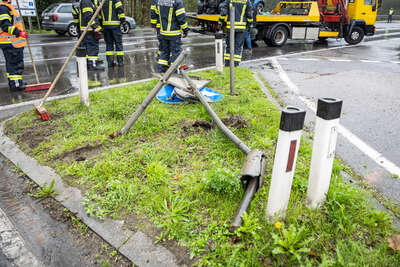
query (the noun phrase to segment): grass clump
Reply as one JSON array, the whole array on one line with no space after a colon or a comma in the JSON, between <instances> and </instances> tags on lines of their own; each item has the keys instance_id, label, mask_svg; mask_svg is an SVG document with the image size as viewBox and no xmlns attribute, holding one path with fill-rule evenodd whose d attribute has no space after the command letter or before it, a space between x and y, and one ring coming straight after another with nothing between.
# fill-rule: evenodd
<instances>
[{"instance_id":1,"label":"grass clump","mask_svg":"<svg viewBox=\"0 0 400 267\"><path fill-rule=\"evenodd\" d=\"M229 96L229 70L218 76L212 70L199 73L202 77L212 79L209 87L224 93L224 100L211 104L216 113L222 118L241 117L246 123L246 127L230 128L249 148L265 150L267 157L266 185L259 190L243 220L243 225L231 234L229 226L241 200L243 191L239 181L239 173L246 156L215 127L204 127L200 125L212 125L211 119L200 103L186 103L178 105L169 105L154 101L127 134L113 140L108 138L109 134L121 128L153 87L156 81L118 88L92 94L90 108L80 106L77 98L53 102L47 106L48 111L59 116L44 123L33 113L25 113L8 123L8 132L26 152L55 169L69 184L80 188L85 194L85 208L90 215L100 217L123 218L128 227L141 227L128 218L135 217L143 219L152 227L158 228L157 239L162 240L172 240L189 252L190 264L201 266L326 265L346 265L396 266L400 260L399 252L393 250L388 246L386 238L396 233L392 226L392 219L390 214L370 208L369 192L346 184L339 175L344 167L338 161L334 163L331 186L325 203L319 210L311 210L304 206L312 147L309 142L302 138L287 216L280 228L265 219L265 214L274 150L278 133L280 116L278 110L267 99L249 70L238 68L235 75L236 95Z\"/></svg>"}]
</instances>

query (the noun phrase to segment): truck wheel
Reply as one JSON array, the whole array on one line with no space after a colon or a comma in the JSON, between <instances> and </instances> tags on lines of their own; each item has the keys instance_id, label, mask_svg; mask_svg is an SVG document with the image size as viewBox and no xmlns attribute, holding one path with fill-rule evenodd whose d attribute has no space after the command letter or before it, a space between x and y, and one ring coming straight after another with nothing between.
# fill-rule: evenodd
<instances>
[{"instance_id":1,"label":"truck wheel","mask_svg":"<svg viewBox=\"0 0 400 267\"><path fill-rule=\"evenodd\" d=\"M362 28L358 26L354 26L351 33L348 34L344 37L346 42L351 45L354 45L360 43L363 39L365 34L363 29Z\"/></svg>"},{"instance_id":2,"label":"truck wheel","mask_svg":"<svg viewBox=\"0 0 400 267\"><path fill-rule=\"evenodd\" d=\"M256 5L257 14L261 14L264 10L264 4L261 2Z\"/></svg>"},{"instance_id":3,"label":"truck wheel","mask_svg":"<svg viewBox=\"0 0 400 267\"><path fill-rule=\"evenodd\" d=\"M268 40L263 40L267 43L266 44L271 46L278 47L283 46L286 42L288 38L288 30L283 26L279 26L275 28L270 35L270 38L265 38Z\"/></svg>"}]
</instances>

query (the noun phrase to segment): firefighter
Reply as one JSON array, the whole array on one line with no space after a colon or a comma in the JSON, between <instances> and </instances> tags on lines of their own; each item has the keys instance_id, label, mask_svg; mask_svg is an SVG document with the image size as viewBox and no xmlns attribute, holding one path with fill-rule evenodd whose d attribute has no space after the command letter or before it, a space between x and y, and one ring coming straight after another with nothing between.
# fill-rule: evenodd
<instances>
[{"instance_id":1,"label":"firefighter","mask_svg":"<svg viewBox=\"0 0 400 267\"><path fill-rule=\"evenodd\" d=\"M104 37L106 44L106 55L108 67L115 67L114 54L116 54L118 66L124 66L124 58L123 60L124 53L122 39L122 33L120 27L121 23L126 21L122 3L120 0L109 0L111 1L106 1L101 10L101 15ZM115 46L115 52L113 51Z\"/></svg>"},{"instance_id":2,"label":"firefighter","mask_svg":"<svg viewBox=\"0 0 400 267\"><path fill-rule=\"evenodd\" d=\"M237 66L240 64L242 51L246 34L246 29L250 32L252 31L253 21L253 15L252 8L251 4L249 0L225 0L221 6L221 12L219 22L220 24L224 24L226 20L226 29L228 30L226 38L226 52L224 55L225 62L225 66L229 66L230 58L230 36L229 32L230 28L230 6L233 5L235 12L235 17L234 28L235 32L234 55L234 65Z\"/></svg>"},{"instance_id":3,"label":"firefighter","mask_svg":"<svg viewBox=\"0 0 400 267\"><path fill-rule=\"evenodd\" d=\"M26 86L23 80L22 74L24 69L23 50L27 43L28 34L24 30L23 23L20 19L19 14L11 4L11 0L2 0L0 3L0 48L2 49L6 63L6 69L9 87L13 91L20 91L24 90Z\"/></svg>"},{"instance_id":4,"label":"firefighter","mask_svg":"<svg viewBox=\"0 0 400 267\"><path fill-rule=\"evenodd\" d=\"M91 0L80 0L79 8L75 8L72 10L73 16L77 17L74 13L76 9L78 13L79 26L79 30L80 34L88 27L89 28L86 35L81 44L86 50L86 57L88 61L88 70L104 70L104 66L101 65L99 59L98 55L99 51L99 39L101 27L98 18L95 19L92 24L88 26L88 24L94 13L95 13L96 7L95 3Z\"/></svg>"},{"instance_id":5,"label":"firefighter","mask_svg":"<svg viewBox=\"0 0 400 267\"><path fill-rule=\"evenodd\" d=\"M158 50L157 53L157 62L159 58L161 53L160 46L161 43L160 38L160 31L159 14L156 6L157 2L157 0L152 0L151 3L150 13L151 23L153 33L156 33L159 44Z\"/></svg>"},{"instance_id":6,"label":"firefighter","mask_svg":"<svg viewBox=\"0 0 400 267\"><path fill-rule=\"evenodd\" d=\"M161 53L158 62L158 72L165 72L169 68L169 64L175 61L181 52L181 38L183 32L183 38L187 37L189 29L186 20L186 14L182 0L156 0L155 8L156 8L158 15L155 22L152 17L152 25L153 29L156 28L158 23L160 24L160 47Z\"/></svg>"}]
</instances>

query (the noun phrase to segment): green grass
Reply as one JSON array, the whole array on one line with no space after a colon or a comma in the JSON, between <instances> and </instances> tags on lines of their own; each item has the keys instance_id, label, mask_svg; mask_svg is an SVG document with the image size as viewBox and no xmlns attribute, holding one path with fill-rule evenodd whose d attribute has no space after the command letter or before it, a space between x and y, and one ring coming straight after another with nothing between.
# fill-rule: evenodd
<instances>
[{"instance_id":1,"label":"green grass","mask_svg":"<svg viewBox=\"0 0 400 267\"><path fill-rule=\"evenodd\" d=\"M229 233L229 225L239 205L243 191L239 183L239 174L246 155L238 149L216 128L208 130L192 127L190 121L200 120L211 122L211 118L200 103L188 103L177 105L167 105L154 100L127 135L111 140L108 135L123 126L128 116L135 110L155 84L155 81L95 93L91 95L91 106L87 108L80 105L77 98L53 102L46 106L49 112L57 115L56 119L44 122L32 111L19 116L7 125L9 133L27 153L55 169L69 184L79 187L85 193L85 209L90 215L99 217L126 218L133 214L149 222L160 230L159 240L174 240L188 251L197 266L319 265L328 266L396 266L400 260L400 254L388 247L386 238L395 233L390 215L370 207L369 199L372 195L369 191L346 184L339 175L344 165L335 160L331 184L326 203L317 211L310 210L304 205L311 154L311 145L303 138L299 154L287 216L279 228L266 220L265 215L274 152L279 126L279 112L265 97L248 69L237 69L235 80L237 96L229 96L229 70L218 76L211 70L197 74L214 80L208 86L224 93L224 99L211 105L221 119L232 115L241 115L247 122L247 127L240 129L230 129L252 149L263 149L268 154L266 184L256 195L247 214L243 217L244 225L233 233ZM86 160L75 161L72 156L76 148L93 147L97 152L84 154ZM29 131L43 138L38 140L23 134ZM26 139L36 140L37 146L28 146ZM140 226L127 225L136 228Z\"/></svg>"}]
</instances>

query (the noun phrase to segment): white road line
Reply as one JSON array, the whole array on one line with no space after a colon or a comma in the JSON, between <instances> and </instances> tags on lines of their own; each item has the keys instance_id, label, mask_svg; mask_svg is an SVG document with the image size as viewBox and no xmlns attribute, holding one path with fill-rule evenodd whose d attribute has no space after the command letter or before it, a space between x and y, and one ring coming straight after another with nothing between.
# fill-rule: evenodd
<instances>
[{"instance_id":1,"label":"white road line","mask_svg":"<svg viewBox=\"0 0 400 267\"><path fill-rule=\"evenodd\" d=\"M369 157L379 165L392 174L400 176L400 167L396 166L394 163L387 159L381 154L348 130L348 129L341 125L339 125L338 132L362 152ZM297 86L291 81L289 77L276 58L272 58L271 62L273 66L277 71L282 81L286 83L290 90L292 90L304 103L309 108L316 114L316 104L301 94Z\"/></svg>"},{"instance_id":2,"label":"white road line","mask_svg":"<svg viewBox=\"0 0 400 267\"><path fill-rule=\"evenodd\" d=\"M391 63L396 64L400 64L400 61L390 61Z\"/></svg>"},{"instance_id":3,"label":"white road line","mask_svg":"<svg viewBox=\"0 0 400 267\"><path fill-rule=\"evenodd\" d=\"M286 61L290 59L283 57L279 57L280 60L283 60Z\"/></svg>"},{"instance_id":4,"label":"white road line","mask_svg":"<svg viewBox=\"0 0 400 267\"><path fill-rule=\"evenodd\" d=\"M347 59L328 59L328 61L337 62L350 62L353 60Z\"/></svg>"},{"instance_id":5,"label":"white road line","mask_svg":"<svg viewBox=\"0 0 400 267\"><path fill-rule=\"evenodd\" d=\"M360 60L360 62L369 63L382 63L382 61L372 60Z\"/></svg>"}]
</instances>

